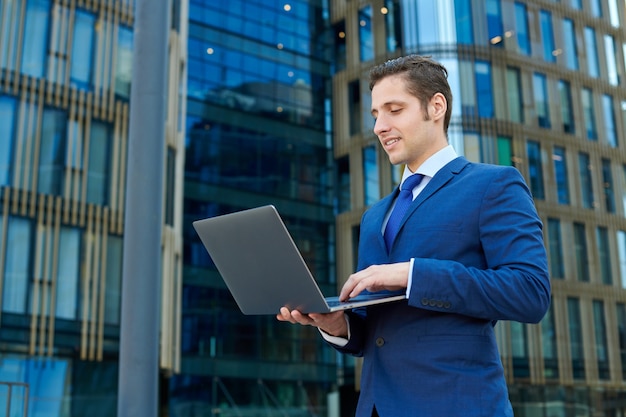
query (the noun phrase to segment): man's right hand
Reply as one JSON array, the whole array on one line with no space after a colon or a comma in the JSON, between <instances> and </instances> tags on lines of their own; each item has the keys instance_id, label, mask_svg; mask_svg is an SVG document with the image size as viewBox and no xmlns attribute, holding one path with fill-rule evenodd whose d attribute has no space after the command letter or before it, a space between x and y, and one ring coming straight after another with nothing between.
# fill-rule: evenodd
<instances>
[{"instance_id":1,"label":"man's right hand","mask_svg":"<svg viewBox=\"0 0 626 417\"><path fill-rule=\"evenodd\" d=\"M276 316L279 321L289 322L294 324L307 325L316 327L328 334L332 336L347 338L348 336L348 327L343 311L339 311L330 313L314 313L304 314L297 310L290 310L286 307L282 307L279 314Z\"/></svg>"}]
</instances>

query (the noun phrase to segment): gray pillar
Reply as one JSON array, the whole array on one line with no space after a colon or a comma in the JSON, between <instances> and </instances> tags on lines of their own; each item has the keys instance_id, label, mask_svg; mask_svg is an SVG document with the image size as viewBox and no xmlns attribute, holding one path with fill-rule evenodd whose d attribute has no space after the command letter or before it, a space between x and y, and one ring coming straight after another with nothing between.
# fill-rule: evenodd
<instances>
[{"instance_id":1,"label":"gray pillar","mask_svg":"<svg viewBox=\"0 0 626 417\"><path fill-rule=\"evenodd\" d=\"M163 176L166 106L167 99L166 86L170 0L136 0L134 38L127 168L121 318L118 399L118 417L158 417L158 397L161 255Z\"/></svg>"}]
</instances>

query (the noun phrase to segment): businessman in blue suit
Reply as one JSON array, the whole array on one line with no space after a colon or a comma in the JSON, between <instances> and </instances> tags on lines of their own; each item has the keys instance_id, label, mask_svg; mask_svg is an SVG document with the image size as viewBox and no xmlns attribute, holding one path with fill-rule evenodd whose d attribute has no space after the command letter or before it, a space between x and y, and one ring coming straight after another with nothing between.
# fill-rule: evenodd
<instances>
[{"instance_id":1,"label":"businessman in blue suit","mask_svg":"<svg viewBox=\"0 0 626 417\"><path fill-rule=\"evenodd\" d=\"M413 55L391 60L372 69L370 76L374 130L391 163L405 165L401 186L366 211L361 220L358 271L348 278L340 293L341 300L366 292L406 290L407 300L353 311L306 315L283 307L277 316L278 320L318 327L323 337L339 351L364 357L360 395L356 416L361 417L451 417L500 417L513 415L494 331L497 320L512 320L528 323L538 323L550 306L550 285L541 224L529 191L520 173L514 168L469 162L448 145L447 132L451 112L452 98L445 67L429 58ZM405 214L393 213L406 206Z\"/></svg>"}]
</instances>

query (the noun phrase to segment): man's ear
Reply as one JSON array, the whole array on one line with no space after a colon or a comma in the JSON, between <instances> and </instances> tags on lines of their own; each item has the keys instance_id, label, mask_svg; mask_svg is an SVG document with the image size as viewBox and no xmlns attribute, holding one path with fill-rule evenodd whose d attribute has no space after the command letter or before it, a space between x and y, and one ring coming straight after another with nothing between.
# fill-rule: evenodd
<instances>
[{"instance_id":1,"label":"man's ear","mask_svg":"<svg viewBox=\"0 0 626 417\"><path fill-rule=\"evenodd\" d=\"M435 93L431 98L429 104L429 116L433 119L440 119L444 118L447 110L447 101L445 97L442 93Z\"/></svg>"}]
</instances>

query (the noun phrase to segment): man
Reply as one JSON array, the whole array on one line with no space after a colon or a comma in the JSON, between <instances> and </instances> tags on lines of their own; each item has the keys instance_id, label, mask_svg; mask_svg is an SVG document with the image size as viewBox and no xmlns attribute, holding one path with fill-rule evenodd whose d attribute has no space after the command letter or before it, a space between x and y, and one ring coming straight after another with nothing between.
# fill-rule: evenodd
<instances>
[{"instance_id":1,"label":"man","mask_svg":"<svg viewBox=\"0 0 626 417\"><path fill-rule=\"evenodd\" d=\"M306 315L283 307L277 316L278 320L318 327L325 339L341 352L364 356L357 417L449 416L513 416L494 332L496 320L512 320L531 323L539 322L550 305L550 284L540 222L529 191L521 175L515 168L467 162L448 145L447 130L451 113L452 98L445 68L429 58L414 55L394 59L374 68L370 74L374 131L392 164L406 164L401 187L417 175L424 178L409 190L408 209L397 225L392 227L394 206L401 206L398 189L372 206L362 217L359 250L358 271L350 276L340 292L340 299L348 299L364 291L406 290L407 301L377 305L358 311ZM398 229L395 239L385 241L388 228Z\"/></svg>"}]
</instances>

